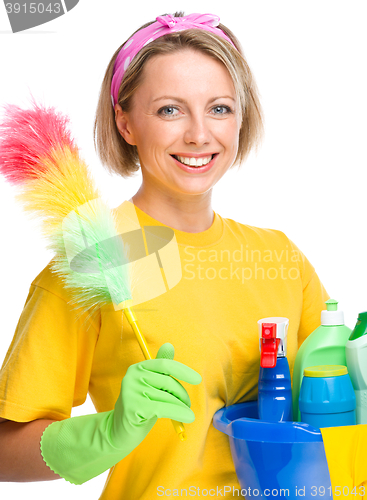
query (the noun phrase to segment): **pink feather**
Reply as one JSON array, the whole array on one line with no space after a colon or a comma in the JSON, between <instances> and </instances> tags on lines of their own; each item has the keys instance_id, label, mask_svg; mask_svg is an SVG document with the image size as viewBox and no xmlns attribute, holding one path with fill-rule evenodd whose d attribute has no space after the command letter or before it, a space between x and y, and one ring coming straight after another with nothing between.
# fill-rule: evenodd
<instances>
[{"instance_id":1,"label":"pink feather","mask_svg":"<svg viewBox=\"0 0 367 500\"><path fill-rule=\"evenodd\" d=\"M52 107L48 108L37 104L32 97L33 108L29 109L23 109L15 105L8 104L4 106L5 111L4 118L0 123L0 173L4 175L11 184L22 184L32 179L36 179L46 173L43 161L47 157L57 166L57 162L53 158L53 151L67 147L76 155L78 151L67 127L69 123L68 117L59 113Z\"/></svg>"}]
</instances>

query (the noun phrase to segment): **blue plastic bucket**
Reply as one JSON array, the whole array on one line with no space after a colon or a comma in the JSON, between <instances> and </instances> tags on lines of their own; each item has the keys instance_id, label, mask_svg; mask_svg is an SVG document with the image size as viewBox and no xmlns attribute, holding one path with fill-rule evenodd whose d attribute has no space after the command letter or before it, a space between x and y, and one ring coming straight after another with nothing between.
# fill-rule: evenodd
<instances>
[{"instance_id":1,"label":"blue plastic bucket","mask_svg":"<svg viewBox=\"0 0 367 500\"><path fill-rule=\"evenodd\" d=\"M307 424L299 422L266 422L258 419L258 402L254 401L225 407L215 413L213 420L214 427L229 436L231 450L236 472L242 491L242 495L246 498L258 497L262 496L270 498L278 497L299 500L299 499L332 498L330 477L321 433L319 429Z\"/></svg>"}]
</instances>

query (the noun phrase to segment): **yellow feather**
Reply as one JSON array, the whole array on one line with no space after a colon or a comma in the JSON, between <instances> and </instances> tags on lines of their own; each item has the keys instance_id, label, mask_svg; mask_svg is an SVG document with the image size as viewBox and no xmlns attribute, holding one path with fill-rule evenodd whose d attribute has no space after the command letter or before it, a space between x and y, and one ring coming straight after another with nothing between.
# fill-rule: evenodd
<instances>
[{"instance_id":1,"label":"yellow feather","mask_svg":"<svg viewBox=\"0 0 367 500\"><path fill-rule=\"evenodd\" d=\"M67 146L53 151L53 161L47 158L40 162L44 174L26 184L16 196L17 200L21 202L30 215L43 216L42 233L46 238L54 234L59 228L64 218L79 206L100 196L98 191L84 161L80 159L79 155L71 151Z\"/></svg>"}]
</instances>

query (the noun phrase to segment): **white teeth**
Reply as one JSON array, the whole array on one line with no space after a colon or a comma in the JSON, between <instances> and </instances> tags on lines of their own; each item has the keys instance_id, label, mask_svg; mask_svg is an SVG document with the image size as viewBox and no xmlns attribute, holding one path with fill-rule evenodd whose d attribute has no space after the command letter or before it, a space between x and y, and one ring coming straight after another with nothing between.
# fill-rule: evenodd
<instances>
[{"instance_id":1,"label":"white teeth","mask_svg":"<svg viewBox=\"0 0 367 500\"><path fill-rule=\"evenodd\" d=\"M191 166L197 167L202 166L207 164L211 161L212 157L212 156L205 157L199 158L193 158L178 156L176 158L182 163Z\"/></svg>"}]
</instances>

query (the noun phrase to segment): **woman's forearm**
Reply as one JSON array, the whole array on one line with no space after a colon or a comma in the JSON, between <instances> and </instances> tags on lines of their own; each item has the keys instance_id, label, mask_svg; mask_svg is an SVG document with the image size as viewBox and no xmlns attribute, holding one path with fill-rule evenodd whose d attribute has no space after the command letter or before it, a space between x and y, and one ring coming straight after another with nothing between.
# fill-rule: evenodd
<instances>
[{"instance_id":1,"label":"woman's forearm","mask_svg":"<svg viewBox=\"0 0 367 500\"><path fill-rule=\"evenodd\" d=\"M42 419L24 423L20 423L12 421L8 421L0 423L0 482L21 482L44 481L60 479L60 476L56 474L47 466L42 457L40 450L40 439L46 427L55 421Z\"/></svg>"}]
</instances>

